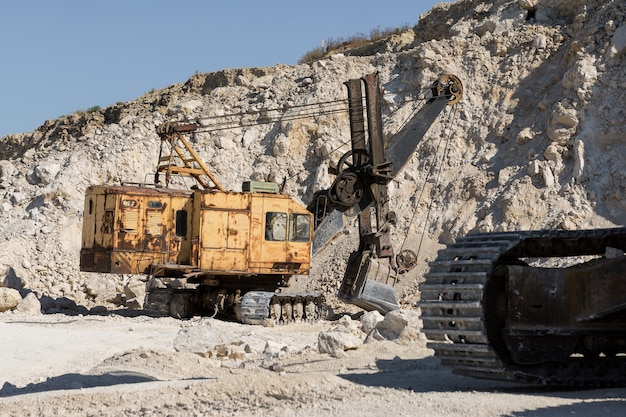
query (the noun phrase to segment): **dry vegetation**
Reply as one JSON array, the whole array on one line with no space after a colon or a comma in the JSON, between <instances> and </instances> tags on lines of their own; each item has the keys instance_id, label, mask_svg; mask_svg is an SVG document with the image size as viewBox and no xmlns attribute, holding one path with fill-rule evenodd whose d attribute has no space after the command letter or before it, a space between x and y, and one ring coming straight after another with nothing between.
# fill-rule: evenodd
<instances>
[{"instance_id":1,"label":"dry vegetation","mask_svg":"<svg viewBox=\"0 0 626 417\"><path fill-rule=\"evenodd\" d=\"M347 38L333 38L323 41L321 45L308 51L302 56L298 62L299 64L312 62L323 58L335 53L341 52L357 48L386 38L392 35L401 33L412 29L407 23L401 27L380 29L380 27L371 30L369 36L362 33L355 34Z\"/></svg>"}]
</instances>

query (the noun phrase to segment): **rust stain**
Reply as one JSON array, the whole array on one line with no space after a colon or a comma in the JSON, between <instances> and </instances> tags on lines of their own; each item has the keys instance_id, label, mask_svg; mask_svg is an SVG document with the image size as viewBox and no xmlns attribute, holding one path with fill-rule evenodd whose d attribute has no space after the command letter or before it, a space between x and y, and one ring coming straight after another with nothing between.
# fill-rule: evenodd
<instances>
[{"instance_id":1,"label":"rust stain","mask_svg":"<svg viewBox=\"0 0 626 417\"><path fill-rule=\"evenodd\" d=\"M106 234L110 234L113 232L114 216L113 211L106 210L105 213L102 226L101 227L101 233Z\"/></svg>"}]
</instances>

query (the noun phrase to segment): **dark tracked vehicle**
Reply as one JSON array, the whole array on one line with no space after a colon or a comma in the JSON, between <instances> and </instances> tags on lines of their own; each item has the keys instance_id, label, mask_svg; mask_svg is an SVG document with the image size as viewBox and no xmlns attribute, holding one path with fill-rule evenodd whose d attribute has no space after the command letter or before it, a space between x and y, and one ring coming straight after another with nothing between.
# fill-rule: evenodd
<instances>
[{"instance_id":1,"label":"dark tracked vehicle","mask_svg":"<svg viewBox=\"0 0 626 417\"><path fill-rule=\"evenodd\" d=\"M444 365L463 375L483 378L566 386L607 386L626 385L626 234L626 228L573 231L538 231L477 234L463 237L439 252L421 288L422 293L421 308L425 334ZM549 259L560 261L570 258L580 261L573 266L552 268L537 266Z\"/></svg>"}]
</instances>

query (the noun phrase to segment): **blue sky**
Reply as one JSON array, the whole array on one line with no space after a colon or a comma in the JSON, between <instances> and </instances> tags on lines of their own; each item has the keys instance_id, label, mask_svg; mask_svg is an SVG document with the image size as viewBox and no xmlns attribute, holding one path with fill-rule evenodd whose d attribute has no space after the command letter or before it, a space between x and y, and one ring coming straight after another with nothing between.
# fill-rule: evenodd
<instances>
[{"instance_id":1,"label":"blue sky","mask_svg":"<svg viewBox=\"0 0 626 417\"><path fill-rule=\"evenodd\" d=\"M372 29L384 29L416 24L420 14L428 11L438 0L388 0L384 1L322 0L306 2L291 0L248 0L230 1L188 0L109 0L105 1L75 0L21 0L3 2L0 6L0 137L10 133L30 132L48 120L98 105L104 108L120 101L132 100L149 91L185 81L196 72L209 72L227 68L270 66L278 64L295 64L307 52L320 45L323 40L345 38L359 34L369 35Z\"/></svg>"}]
</instances>

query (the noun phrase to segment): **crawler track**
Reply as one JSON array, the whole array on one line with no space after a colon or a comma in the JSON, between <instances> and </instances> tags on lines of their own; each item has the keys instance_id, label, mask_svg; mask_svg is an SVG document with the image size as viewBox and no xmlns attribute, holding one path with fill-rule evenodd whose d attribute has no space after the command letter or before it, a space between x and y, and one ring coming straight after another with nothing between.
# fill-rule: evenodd
<instances>
[{"instance_id":1,"label":"crawler track","mask_svg":"<svg viewBox=\"0 0 626 417\"><path fill-rule=\"evenodd\" d=\"M276 324L286 324L305 321L312 322L320 320L324 317L324 297L319 293L277 293L261 291L250 291L244 295L236 309L237 319L243 323L252 324L263 324L268 320Z\"/></svg>"},{"instance_id":2,"label":"crawler track","mask_svg":"<svg viewBox=\"0 0 626 417\"><path fill-rule=\"evenodd\" d=\"M177 318L188 318L196 314L222 317L236 320L248 324L287 324L299 322L314 322L324 318L326 309L325 300L321 294L316 292L296 293L278 293L267 291L249 291L243 295L232 311L219 309L210 311L205 308L199 308L195 298L199 293L196 289L190 288L183 289L177 288L152 288L147 292L144 305L144 311L150 316L171 316Z\"/></svg>"},{"instance_id":3,"label":"crawler track","mask_svg":"<svg viewBox=\"0 0 626 417\"><path fill-rule=\"evenodd\" d=\"M421 307L424 326L423 330L429 340L429 345L442 360L443 365L450 367L458 374L482 378L567 386L601 386L626 385L626 356L594 357L572 356L562 362L548 362L537 365L520 365L511 360L498 336L498 320L493 317L497 301L489 291L493 271L496 265L519 262L518 259L529 257L558 257L602 254L607 246L624 249L626 245L626 228L582 231L556 231L514 232L470 235L460 239L439 252L437 259L431 263L425 282L421 287Z\"/></svg>"}]
</instances>

